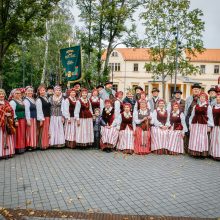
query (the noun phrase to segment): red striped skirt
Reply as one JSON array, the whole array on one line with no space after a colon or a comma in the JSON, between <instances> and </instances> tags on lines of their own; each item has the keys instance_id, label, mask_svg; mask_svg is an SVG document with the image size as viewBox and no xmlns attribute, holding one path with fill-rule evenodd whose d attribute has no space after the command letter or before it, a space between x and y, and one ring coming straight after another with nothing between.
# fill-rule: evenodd
<instances>
[{"instance_id":1,"label":"red striped skirt","mask_svg":"<svg viewBox=\"0 0 220 220\"><path fill-rule=\"evenodd\" d=\"M63 147L65 145L64 128L62 121L62 116L51 116L50 121L50 130L49 128L50 136L50 145L56 147Z\"/></svg>"},{"instance_id":2,"label":"red striped skirt","mask_svg":"<svg viewBox=\"0 0 220 220\"><path fill-rule=\"evenodd\" d=\"M50 121L50 117L45 117L45 121L44 119L42 127L39 127L38 142L38 146L42 149L47 149L49 146L49 131Z\"/></svg>"},{"instance_id":3,"label":"red striped skirt","mask_svg":"<svg viewBox=\"0 0 220 220\"><path fill-rule=\"evenodd\" d=\"M26 123L26 147L30 147L34 149L37 147L37 123L36 119L32 118L29 120L31 121L31 125L29 127Z\"/></svg>"},{"instance_id":4,"label":"red striped skirt","mask_svg":"<svg viewBox=\"0 0 220 220\"><path fill-rule=\"evenodd\" d=\"M134 134L133 130L130 130L128 126L127 126L125 130L121 130L119 133L119 137L117 147L118 150L134 150Z\"/></svg>"},{"instance_id":5,"label":"red striped skirt","mask_svg":"<svg viewBox=\"0 0 220 220\"><path fill-rule=\"evenodd\" d=\"M69 124L67 120L66 119L65 126L65 140L70 141L75 141L76 139L76 121L72 116L70 119L71 122Z\"/></svg>"},{"instance_id":6,"label":"red striped skirt","mask_svg":"<svg viewBox=\"0 0 220 220\"><path fill-rule=\"evenodd\" d=\"M10 158L13 154L14 156L15 150L14 135L9 135L5 134L5 131L4 133L1 126L0 128L0 158L4 158L9 156Z\"/></svg>"},{"instance_id":7,"label":"red striped skirt","mask_svg":"<svg viewBox=\"0 0 220 220\"><path fill-rule=\"evenodd\" d=\"M143 131L142 128L138 127L137 127L135 131L134 146L134 152L137 154L149 154L151 152L151 148L150 144L151 145L150 141L151 139L150 134L150 130L148 131Z\"/></svg>"},{"instance_id":8,"label":"red striped skirt","mask_svg":"<svg viewBox=\"0 0 220 220\"><path fill-rule=\"evenodd\" d=\"M182 131L178 130L169 130L169 138L167 150L170 152L168 153L174 154L172 153L176 154L174 153L183 154L184 152L184 140L182 136Z\"/></svg>"},{"instance_id":9,"label":"red striped skirt","mask_svg":"<svg viewBox=\"0 0 220 220\"><path fill-rule=\"evenodd\" d=\"M210 146L210 155L215 158L220 159L220 126L214 126L211 132L210 139L211 139Z\"/></svg>"},{"instance_id":10,"label":"red striped skirt","mask_svg":"<svg viewBox=\"0 0 220 220\"><path fill-rule=\"evenodd\" d=\"M189 151L188 151L190 155L197 156L207 156L208 154L209 149L208 136L207 132L208 128L207 124L200 124L196 123L198 124L192 124L190 128L190 132L189 147Z\"/></svg>"},{"instance_id":11,"label":"red striped skirt","mask_svg":"<svg viewBox=\"0 0 220 220\"><path fill-rule=\"evenodd\" d=\"M168 148L169 137L169 133L168 130L162 130L161 128L157 127L152 127L151 130L151 151L156 151L166 149Z\"/></svg>"},{"instance_id":12,"label":"red striped skirt","mask_svg":"<svg viewBox=\"0 0 220 220\"><path fill-rule=\"evenodd\" d=\"M76 124L76 144L82 146L92 145L92 144L94 141L93 121L93 119L91 118L81 118L79 119L80 123L80 126L77 126Z\"/></svg>"},{"instance_id":13,"label":"red striped skirt","mask_svg":"<svg viewBox=\"0 0 220 220\"><path fill-rule=\"evenodd\" d=\"M26 144L25 146L26 128L26 120L24 119L18 119L18 126L16 126L16 130L15 141L16 139L15 148L16 152L21 153L22 153L26 150L25 149Z\"/></svg>"},{"instance_id":14,"label":"red striped skirt","mask_svg":"<svg viewBox=\"0 0 220 220\"><path fill-rule=\"evenodd\" d=\"M119 132L116 127L110 127L112 128L103 127L102 125L101 130L101 141L103 144L104 145L99 146L103 149L110 145L112 149L113 148L116 146L118 138Z\"/></svg>"}]
</instances>

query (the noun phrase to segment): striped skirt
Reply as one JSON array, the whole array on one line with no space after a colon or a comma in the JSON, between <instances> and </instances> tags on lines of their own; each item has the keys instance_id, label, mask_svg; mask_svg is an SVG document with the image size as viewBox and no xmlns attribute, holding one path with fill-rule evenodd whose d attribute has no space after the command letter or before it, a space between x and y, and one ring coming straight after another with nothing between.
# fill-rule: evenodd
<instances>
[{"instance_id":1,"label":"striped skirt","mask_svg":"<svg viewBox=\"0 0 220 220\"><path fill-rule=\"evenodd\" d=\"M68 123L68 120L66 120L65 125L65 129L64 129L66 144L67 147L73 148L75 147L76 133L76 121L74 117L71 117L70 119L70 123Z\"/></svg>"},{"instance_id":2,"label":"striped skirt","mask_svg":"<svg viewBox=\"0 0 220 220\"><path fill-rule=\"evenodd\" d=\"M211 132L210 139L211 139L210 148L210 155L215 158L218 159L220 159L220 126L214 126Z\"/></svg>"},{"instance_id":3,"label":"striped skirt","mask_svg":"<svg viewBox=\"0 0 220 220\"><path fill-rule=\"evenodd\" d=\"M24 119L18 119L18 126L16 126L15 144L15 152L18 153L24 153L26 144L25 145L26 133L26 120Z\"/></svg>"},{"instance_id":4,"label":"striped skirt","mask_svg":"<svg viewBox=\"0 0 220 220\"><path fill-rule=\"evenodd\" d=\"M100 149L110 148L114 148L116 146L118 138L119 132L116 127L110 127L112 128L103 127L102 125L101 130L101 143L102 143L100 147L102 148Z\"/></svg>"},{"instance_id":5,"label":"striped skirt","mask_svg":"<svg viewBox=\"0 0 220 220\"><path fill-rule=\"evenodd\" d=\"M81 118L79 119L80 123L80 126L77 126L76 124L76 144L80 146L88 146L93 144L94 140L93 122L93 119L91 118Z\"/></svg>"},{"instance_id":6,"label":"striped skirt","mask_svg":"<svg viewBox=\"0 0 220 220\"><path fill-rule=\"evenodd\" d=\"M158 127L152 127L151 130L151 151L158 151L162 150L161 153L163 150L167 150L168 146L169 138L169 132L168 130L164 130Z\"/></svg>"},{"instance_id":7,"label":"striped skirt","mask_svg":"<svg viewBox=\"0 0 220 220\"><path fill-rule=\"evenodd\" d=\"M151 148L150 144L151 145L150 141L151 139L150 134L150 130L148 131L143 131L142 128L138 127L137 127L135 131L134 148L134 152L137 154L149 154L151 152Z\"/></svg>"},{"instance_id":8,"label":"striped skirt","mask_svg":"<svg viewBox=\"0 0 220 220\"><path fill-rule=\"evenodd\" d=\"M128 150L133 151L134 149L134 134L133 130L130 130L128 126L127 126L125 130L121 130L119 133L119 138L117 146L118 151L119 150Z\"/></svg>"},{"instance_id":9,"label":"striped skirt","mask_svg":"<svg viewBox=\"0 0 220 220\"><path fill-rule=\"evenodd\" d=\"M182 131L178 130L169 130L169 136L168 145L167 149L169 153L174 154L183 154L184 152L184 140L182 136Z\"/></svg>"},{"instance_id":10,"label":"striped skirt","mask_svg":"<svg viewBox=\"0 0 220 220\"><path fill-rule=\"evenodd\" d=\"M15 151L14 135L9 135L5 134L5 131L4 133L1 126L0 128L0 158L4 158L11 157L14 155Z\"/></svg>"},{"instance_id":11,"label":"striped skirt","mask_svg":"<svg viewBox=\"0 0 220 220\"><path fill-rule=\"evenodd\" d=\"M57 147L61 147L65 146L64 128L62 121L62 116L51 116L50 123L50 130L49 128L50 136L50 146Z\"/></svg>"},{"instance_id":12,"label":"striped skirt","mask_svg":"<svg viewBox=\"0 0 220 220\"><path fill-rule=\"evenodd\" d=\"M190 135L189 144L188 153L193 156L206 156L208 155L209 147L208 135L207 132L208 128L207 124L200 124L196 123L198 124L192 124L190 128Z\"/></svg>"},{"instance_id":13,"label":"striped skirt","mask_svg":"<svg viewBox=\"0 0 220 220\"><path fill-rule=\"evenodd\" d=\"M36 119L32 118L29 120L31 121L31 125L29 127L26 123L26 147L32 147L30 148L35 149L37 146L37 124Z\"/></svg>"},{"instance_id":14,"label":"striped skirt","mask_svg":"<svg viewBox=\"0 0 220 220\"><path fill-rule=\"evenodd\" d=\"M50 121L50 117L45 117L45 121L44 119L42 127L39 126L38 133L38 144L39 148L44 150L48 148L49 146L49 133Z\"/></svg>"}]
</instances>

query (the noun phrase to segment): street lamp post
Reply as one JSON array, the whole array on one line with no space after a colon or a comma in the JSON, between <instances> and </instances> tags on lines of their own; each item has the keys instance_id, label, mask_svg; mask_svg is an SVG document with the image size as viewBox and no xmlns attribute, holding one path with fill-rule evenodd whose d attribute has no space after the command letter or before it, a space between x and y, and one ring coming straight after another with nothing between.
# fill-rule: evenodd
<instances>
[{"instance_id":1,"label":"street lamp post","mask_svg":"<svg viewBox=\"0 0 220 220\"><path fill-rule=\"evenodd\" d=\"M113 82L113 66L111 67L112 77L112 84Z\"/></svg>"}]
</instances>

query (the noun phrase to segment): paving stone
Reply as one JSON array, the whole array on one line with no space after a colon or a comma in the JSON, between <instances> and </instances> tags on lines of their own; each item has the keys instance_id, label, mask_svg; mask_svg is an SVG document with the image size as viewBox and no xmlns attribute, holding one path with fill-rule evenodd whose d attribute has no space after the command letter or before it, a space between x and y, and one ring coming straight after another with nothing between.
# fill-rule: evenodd
<instances>
[{"instance_id":1,"label":"paving stone","mask_svg":"<svg viewBox=\"0 0 220 220\"><path fill-rule=\"evenodd\" d=\"M77 150L65 149L63 150L53 150L29 152L22 155L16 155L13 159L0 161L0 206L15 208L18 206L25 208L31 208L49 210L55 209L86 212L89 208L98 209L104 212L127 214L167 215L193 217L220 217L220 163L209 159L205 160L195 159L188 156L149 155L145 156L140 156L134 155L125 157L120 153L107 153L95 150ZM70 204L69 199L73 199Z\"/></svg>"}]
</instances>

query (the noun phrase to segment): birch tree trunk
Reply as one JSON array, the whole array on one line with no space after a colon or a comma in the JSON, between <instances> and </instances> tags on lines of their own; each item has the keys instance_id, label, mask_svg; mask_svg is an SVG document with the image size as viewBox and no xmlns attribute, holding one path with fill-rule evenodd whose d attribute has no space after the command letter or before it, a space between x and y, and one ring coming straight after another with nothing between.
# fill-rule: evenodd
<instances>
[{"instance_id":1,"label":"birch tree trunk","mask_svg":"<svg viewBox=\"0 0 220 220\"><path fill-rule=\"evenodd\" d=\"M45 83L46 74L47 62L48 54L48 50L49 44L48 46L49 38L49 28L48 21L46 21L46 37L45 42L46 40L45 48L44 63L42 75L41 80L42 85L44 83Z\"/></svg>"}]
</instances>

